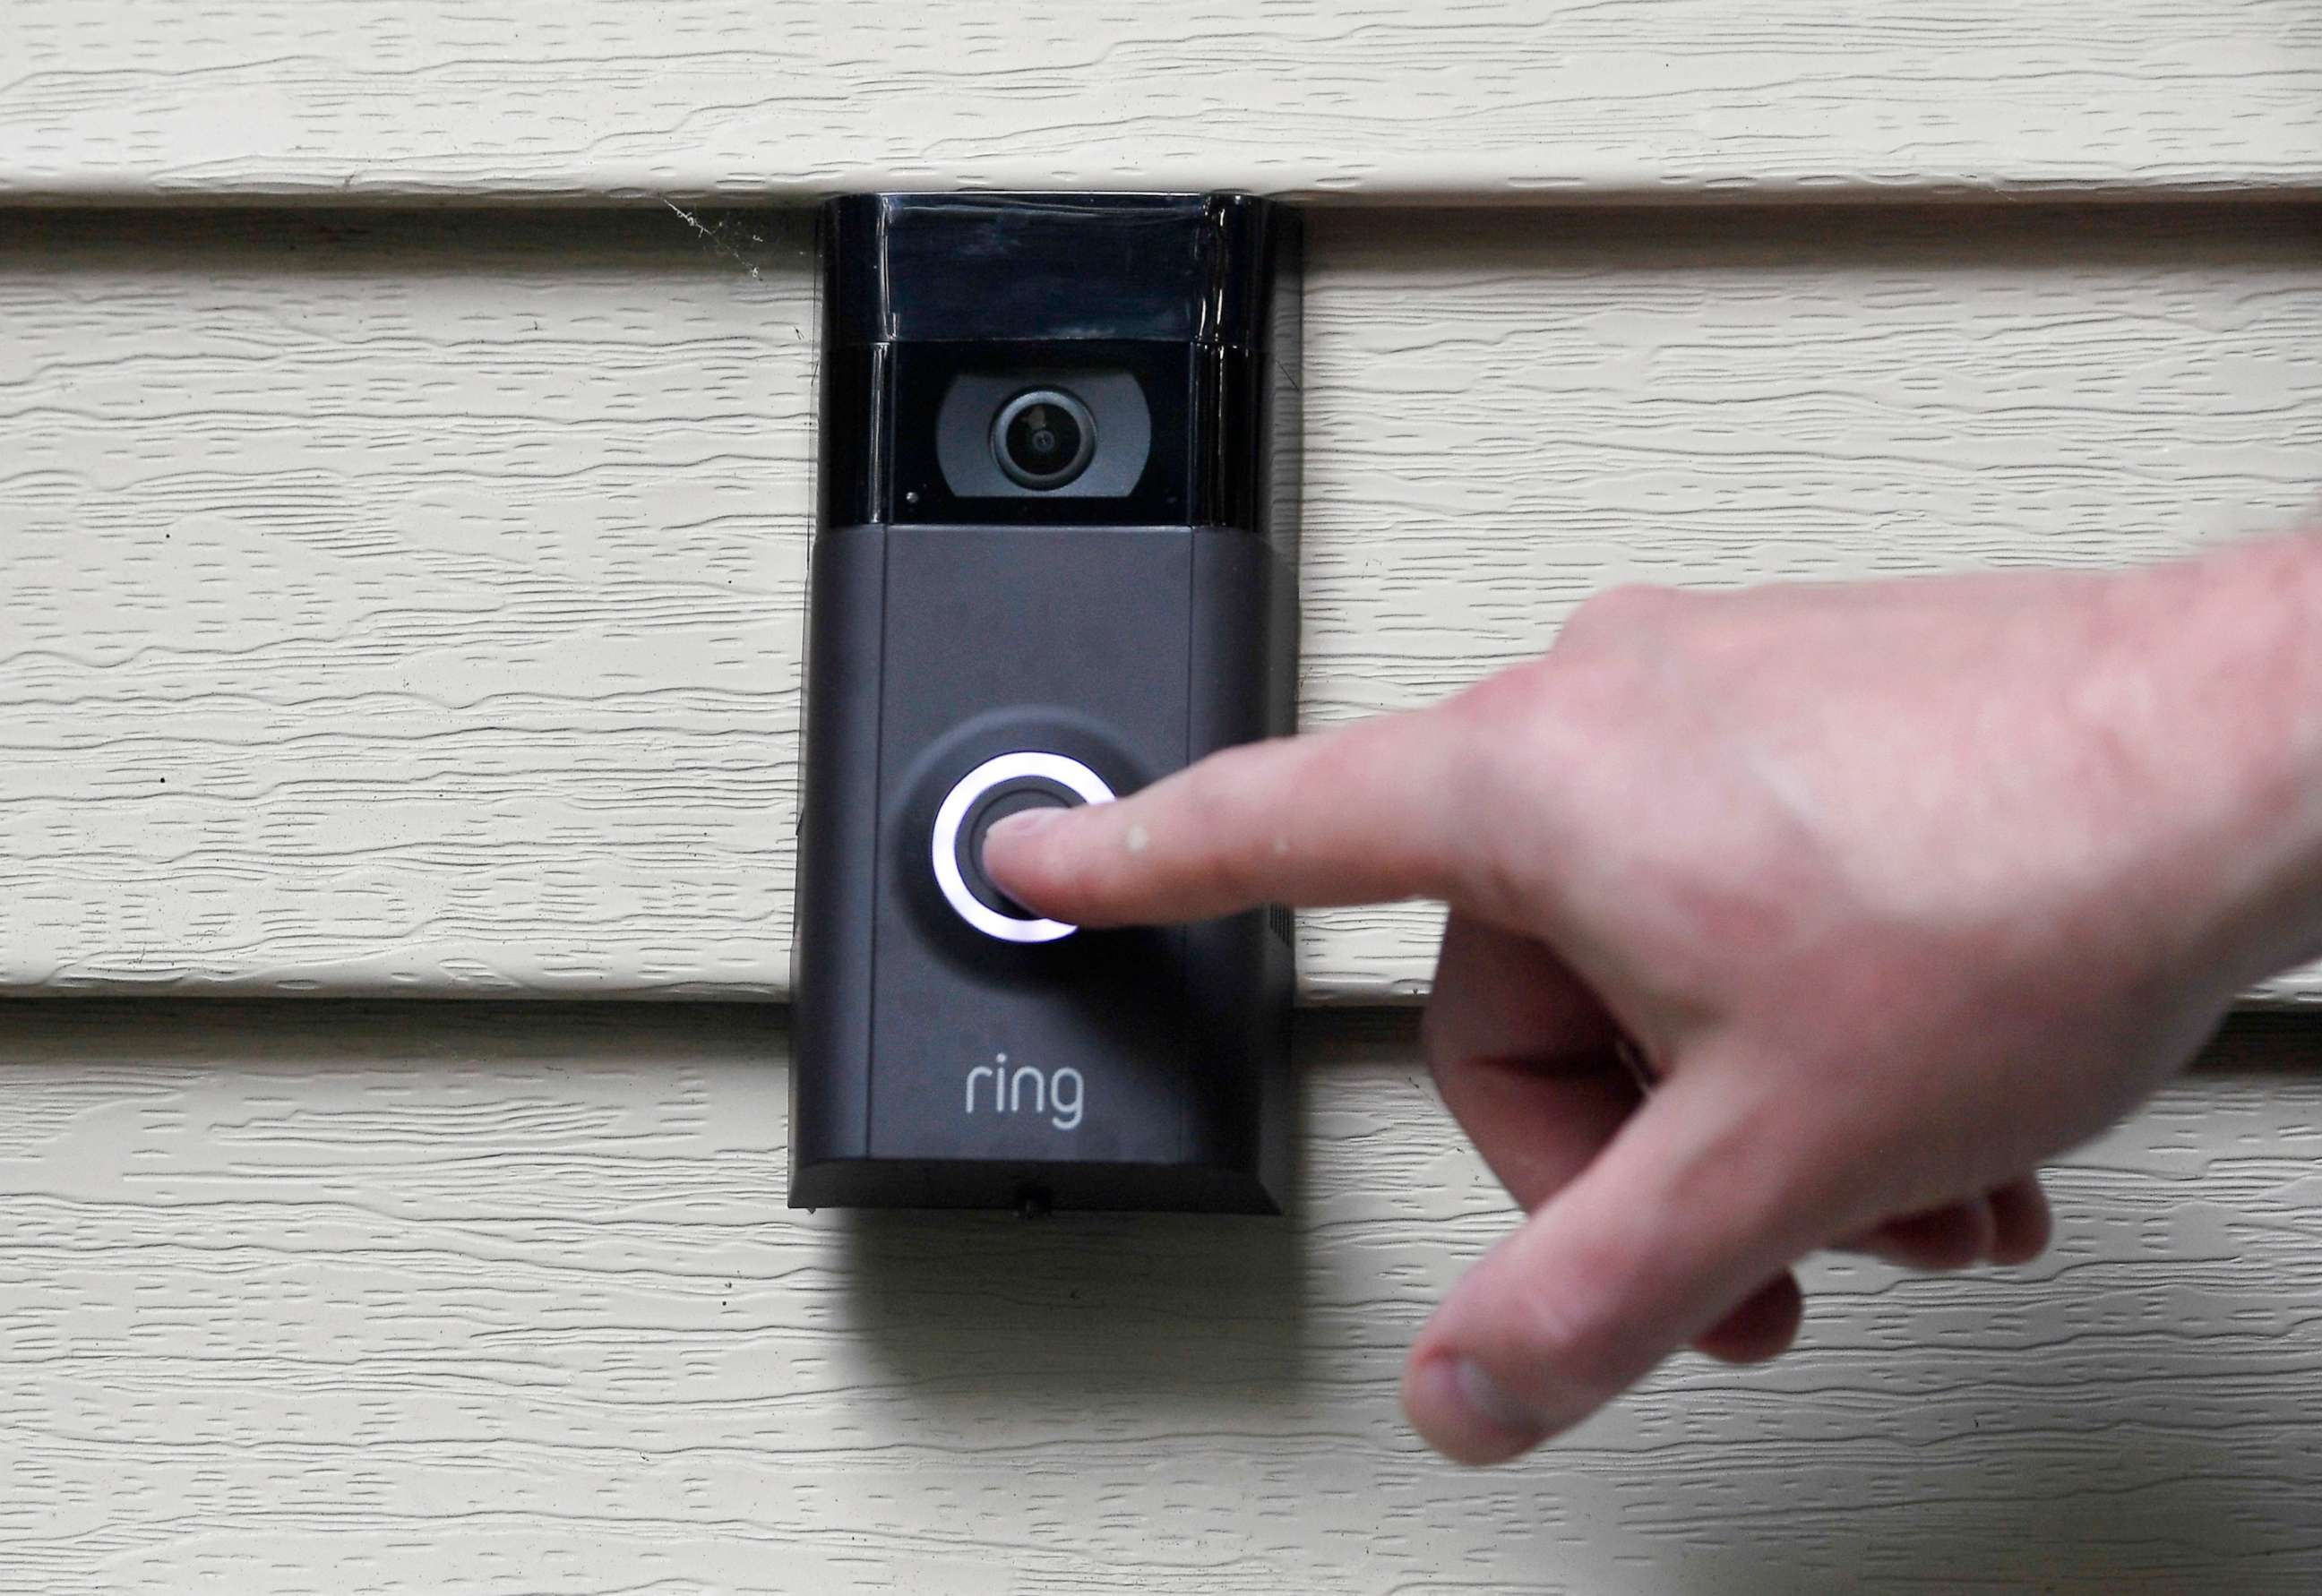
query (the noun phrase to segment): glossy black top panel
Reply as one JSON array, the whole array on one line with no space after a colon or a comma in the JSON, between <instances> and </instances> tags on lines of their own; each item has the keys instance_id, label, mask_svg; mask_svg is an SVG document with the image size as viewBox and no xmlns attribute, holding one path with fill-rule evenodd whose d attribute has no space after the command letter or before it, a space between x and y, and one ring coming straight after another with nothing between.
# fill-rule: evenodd
<instances>
[{"instance_id":1,"label":"glossy black top panel","mask_svg":"<svg viewBox=\"0 0 2322 1596\"><path fill-rule=\"evenodd\" d=\"M825 333L831 343L1132 341L1212 343L1265 351L1274 342L1270 285L1287 220L1272 204L1242 195L1077 194L894 194L841 196L824 207Z\"/></svg>"}]
</instances>

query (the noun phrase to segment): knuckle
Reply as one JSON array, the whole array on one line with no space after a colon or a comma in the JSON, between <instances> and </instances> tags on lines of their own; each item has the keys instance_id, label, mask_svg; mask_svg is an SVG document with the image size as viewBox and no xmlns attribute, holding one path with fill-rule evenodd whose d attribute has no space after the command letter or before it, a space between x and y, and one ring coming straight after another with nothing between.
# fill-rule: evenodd
<instances>
[{"instance_id":1,"label":"knuckle","mask_svg":"<svg viewBox=\"0 0 2322 1596\"><path fill-rule=\"evenodd\" d=\"M1440 1089L1461 1061L1455 1037L1456 1026L1444 1002L1440 997L1430 1001L1422 1012L1419 1031L1419 1041L1422 1058Z\"/></svg>"},{"instance_id":2,"label":"knuckle","mask_svg":"<svg viewBox=\"0 0 2322 1596\"><path fill-rule=\"evenodd\" d=\"M1559 647L1568 643L1582 645L1662 628L1689 597L1680 589L1661 585L1627 582L1598 592L1583 601L1568 619L1559 635Z\"/></svg>"},{"instance_id":3,"label":"knuckle","mask_svg":"<svg viewBox=\"0 0 2322 1596\"><path fill-rule=\"evenodd\" d=\"M1479 740L1530 718L1550 692L1557 670L1545 655L1496 671L1470 685L1448 703L1462 730Z\"/></svg>"},{"instance_id":4,"label":"knuckle","mask_svg":"<svg viewBox=\"0 0 2322 1596\"><path fill-rule=\"evenodd\" d=\"M1519 752L1536 736L1555 694L1552 674L1544 658L1503 670L1470 687L1441 707L1439 729L1442 734L1434 752L1440 788L1446 795L1475 795L1485 786L1501 780Z\"/></svg>"}]
</instances>

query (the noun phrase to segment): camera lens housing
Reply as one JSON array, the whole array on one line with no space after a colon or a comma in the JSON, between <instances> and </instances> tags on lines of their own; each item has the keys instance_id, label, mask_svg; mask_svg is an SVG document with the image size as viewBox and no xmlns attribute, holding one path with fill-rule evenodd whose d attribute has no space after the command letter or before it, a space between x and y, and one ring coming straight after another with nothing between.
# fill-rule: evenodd
<instances>
[{"instance_id":1,"label":"camera lens housing","mask_svg":"<svg viewBox=\"0 0 2322 1596\"><path fill-rule=\"evenodd\" d=\"M891 378L909 414L895 424L893 501L898 519L937 524L1024 524L1027 517L1050 524L1169 524L1184 517L1183 477L1167 470L1147 470L1156 461L1182 458L1186 447L1183 410L1156 409L1147 394L1178 395L1192 380L1182 360L1170 366L1162 351L1131 344L1055 342L1028 348L934 342L898 349Z\"/></svg>"},{"instance_id":2,"label":"camera lens housing","mask_svg":"<svg viewBox=\"0 0 2322 1596\"><path fill-rule=\"evenodd\" d=\"M1096 449L1096 423L1088 407L1076 397L1060 388L1043 388L1019 394L1001 407L992 422L991 436L994 459L1009 479L1023 488L1048 491L1070 484L1085 471Z\"/></svg>"}]
</instances>

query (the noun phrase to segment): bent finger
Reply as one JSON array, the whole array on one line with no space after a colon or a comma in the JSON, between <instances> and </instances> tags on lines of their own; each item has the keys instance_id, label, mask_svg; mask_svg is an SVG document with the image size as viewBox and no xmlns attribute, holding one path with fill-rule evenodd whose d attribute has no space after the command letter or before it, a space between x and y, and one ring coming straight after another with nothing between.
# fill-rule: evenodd
<instances>
[{"instance_id":1,"label":"bent finger","mask_svg":"<svg viewBox=\"0 0 2322 1596\"><path fill-rule=\"evenodd\" d=\"M1995 1219L1995 1237L1990 1255L1994 1262L2007 1265L2025 1263L2039 1256L2047 1248L2053 1232L2052 1213L2038 1176L2033 1173L1997 1189L1990 1199Z\"/></svg>"},{"instance_id":2,"label":"bent finger","mask_svg":"<svg viewBox=\"0 0 2322 1596\"><path fill-rule=\"evenodd\" d=\"M1632 1077L1608 1059L1602 1068L1585 1071L1558 1070L1506 1059L1478 1057L1465 1060L1438 1074L1447 1105L1510 1196L1529 1213L1552 1199L1598 1155L1642 1099ZM1750 1364L1777 1356L1793 1344L1803 1319L1804 1294L1793 1272L1786 1268L1690 1342L1697 1351L1727 1363Z\"/></svg>"},{"instance_id":3,"label":"bent finger","mask_svg":"<svg viewBox=\"0 0 2322 1596\"><path fill-rule=\"evenodd\" d=\"M1431 1444L1458 1460L1480 1464L1511 1457L1584 1418L1649 1372L1669 1352L1720 1324L1815 1243L1824 1201L1807 1149L1779 1145L1768 1127L1779 1122L1742 1096L1735 1072L1677 1072L1574 1182L1468 1272L1414 1345L1404 1382L1407 1412Z\"/></svg>"},{"instance_id":4,"label":"bent finger","mask_svg":"<svg viewBox=\"0 0 2322 1596\"><path fill-rule=\"evenodd\" d=\"M1863 1252L1902 1268L1928 1272L1950 1272L1967 1268L1991 1257L1997 1229L1991 1199L1980 1197L1890 1219L1841 1245L1843 1250Z\"/></svg>"},{"instance_id":5,"label":"bent finger","mask_svg":"<svg viewBox=\"0 0 2322 1596\"><path fill-rule=\"evenodd\" d=\"M1795 1342L1803 1322L1805 1300L1795 1272L1787 1269L1759 1288L1707 1330L1693 1338L1692 1345L1705 1354L1728 1363L1745 1364L1766 1362L1787 1351Z\"/></svg>"},{"instance_id":6,"label":"bent finger","mask_svg":"<svg viewBox=\"0 0 2322 1596\"><path fill-rule=\"evenodd\" d=\"M1543 943L1455 912L1447 923L1422 1029L1422 1048L1447 1107L1512 1197L1528 1214L1550 1199L1595 1158L1644 1099L1637 1079L1615 1055L1619 1028L1583 981ZM1794 1341L1803 1317L1803 1294L1793 1273L1784 1271L1693 1341L1697 1350L1727 1363L1755 1363L1778 1355Z\"/></svg>"},{"instance_id":7,"label":"bent finger","mask_svg":"<svg viewBox=\"0 0 2322 1596\"><path fill-rule=\"evenodd\" d=\"M1458 1072L1469 1064L1486 1061L1518 1062L1542 1069L1577 1069L1608 1060L1620 1034L1617 1026L1586 982L1543 942L1456 910L1447 919L1422 1026L1422 1050L1448 1097L1458 1089Z\"/></svg>"}]
</instances>

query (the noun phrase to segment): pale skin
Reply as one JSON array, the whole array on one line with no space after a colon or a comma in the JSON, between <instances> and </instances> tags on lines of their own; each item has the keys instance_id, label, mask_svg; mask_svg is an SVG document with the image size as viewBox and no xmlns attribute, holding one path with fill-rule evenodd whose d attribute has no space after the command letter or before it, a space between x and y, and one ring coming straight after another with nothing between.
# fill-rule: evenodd
<instances>
[{"instance_id":1,"label":"pale skin","mask_svg":"<svg viewBox=\"0 0 2322 1596\"><path fill-rule=\"evenodd\" d=\"M1855 1248L1928 1271L2026 1261L2045 1247L2052 1225L2036 1169L2125 1115L2191 1058L2239 989L2322 952L2322 537L2305 534L2122 573L2031 572L1707 595L1621 588L1583 606L1549 652L1434 707L1223 752L1112 805L1010 818L992 834L986 862L1002 886L1038 912L1089 926L1201 918L1275 900L1301 907L1431 898L1450 907L1422 1040L1446 1105L1528 1218L1452 1289L1409 1353L1403 1400L1414 1427L1447 1456L1474 1464L1508 1460L1588 1416L1684 1345L1737 1363L1778 1355L1796 1336L1804 1306L1793 1267L1818 1248Z\"/></svg>"}]
</instances>

